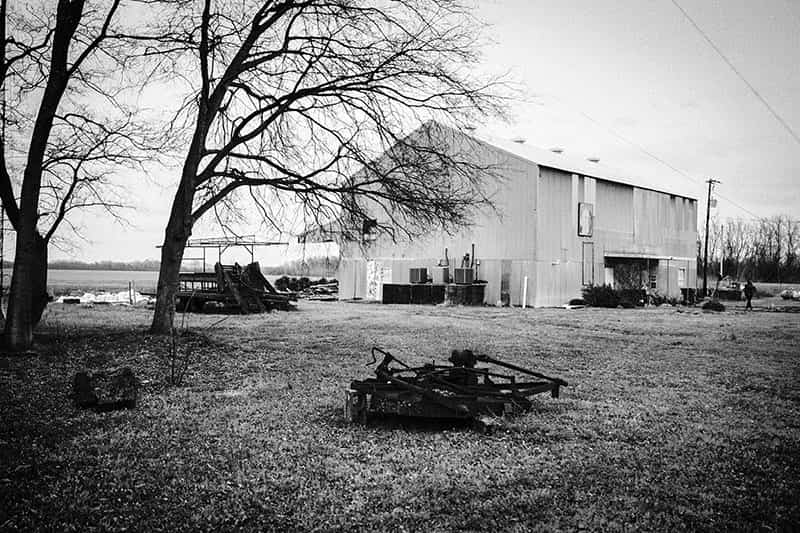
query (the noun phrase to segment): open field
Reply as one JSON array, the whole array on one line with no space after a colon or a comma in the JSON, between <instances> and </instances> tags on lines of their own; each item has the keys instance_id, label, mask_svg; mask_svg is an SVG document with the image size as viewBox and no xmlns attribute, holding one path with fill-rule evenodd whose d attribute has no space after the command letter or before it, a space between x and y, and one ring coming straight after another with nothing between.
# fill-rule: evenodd
<instances>
[{"instance_id":1,"label":"open field","mask_svg":"<svg viewBox=\"0 0 800 533\"><path fill-rule=\"evenodd\" d=\"M769 301L754 301L762 311L707 313L691 308L536 310L300 302L298 311L255 316L188 315L190 334L179 340L192 362L182 387L165 386L167 339L146 335L149 311L132 308L50 306L41 330L40 354L0 358L0 530L321 530L451 531L654 530L796 530L800 525L800 314L767 312ZM568 380L560 400L537 396L535 411L507 422L492 436L480 435L465 427L374 423L367 427L345 425L342 415L343 389L353 378L368 377L367 353L375 343L414 363L446 358L451 348L471 348ZM130 364L145 383L139 408L105 415L76 410L68 400L72 374L81 367Z\"/></svg>"},{"instance_id":2,"label":"open field","mask_svg":"<svg viewBox=\"0 0 800 533\"><path fill-rule=\"evenodd\" d=\"M152 271L122 271L100 270L63 270L51 269L48 273L48 289L57 295L68 294L73 291L81 293L85 292L118 291L127 290L130 282L137 291L148 293L155 293L157 282L158 272Z\"/></svg>"},{"instance_id":3,"label":"open field","mask_svg":"<svg viewBox=\"0 0 800 533\"><path fill-rule=\"evenodd\" d=\"M109 292L126 291L131 283L134 290L147 294L155 294L158 276L158 272L154 271L91 270L66 270L50 269L48 273L48 290L57 295L63 295L72 293L77 294L88 292L96 293L105 291ZM271 283L282 275L264 275ZM6 278L5 286L10 287L10 273ZM310 279L317 279L314 275Z\"/></svg>"}]
</instances>

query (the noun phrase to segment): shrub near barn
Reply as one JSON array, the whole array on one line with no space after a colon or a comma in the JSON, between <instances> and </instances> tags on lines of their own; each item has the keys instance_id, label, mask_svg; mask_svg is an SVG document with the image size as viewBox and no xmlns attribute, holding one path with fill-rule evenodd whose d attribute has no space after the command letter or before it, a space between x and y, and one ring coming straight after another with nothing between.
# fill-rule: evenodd
<instances>
[{"instance_id":1,"label":"shrub near barn","mask_svg":"<svg viewBox=\"0 0 800 533\"><path fill-rule=\"evenodd\" d=\"M615 308L621 306L626 308L630 308L644 304L644 295L642 290L638 289L616 289L607 284L602 285L589 285L583 289L583 298L587 305L594 307L598 307Z\"/></svg>"}]
</instances>

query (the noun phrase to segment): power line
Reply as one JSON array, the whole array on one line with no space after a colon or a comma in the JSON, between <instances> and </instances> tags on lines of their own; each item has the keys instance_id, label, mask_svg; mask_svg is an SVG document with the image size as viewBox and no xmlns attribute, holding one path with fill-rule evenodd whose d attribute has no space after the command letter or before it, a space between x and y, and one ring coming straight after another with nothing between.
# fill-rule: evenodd
<instances>
[{"instance_id":1,"label":"power line","mask_svg":"<svg viewBox=\"0 0 800 533\"><path fill-rule=\"evenodd\" d=\"M702 183L685 172L638 144L623 136L611 128L599 122L582 110L578 108L573 108L586 119L602 129L603 129L625 143L639 150L656 161L669 168L679 175L698 186L702 186ZM730 199L716 192L716 196L724 200L757 219L763 218ZM552 97L559 101L559 98Z\"/></svg>"},{"instance_id":2,"label":"power line","mask_svg":"<svg viewBox=\"0 0 800 533\"><path fill-rule=\"evenodd\" d=\"M680 10L683 15L697 31L730 68L763 104L776 120L780 123L800 146L800 137L771 105L767 101L760 93L744 76L727 57L721 50L680 5L677 0L670 0Z\"/></svg>"},{"instance_id":3,"label":"power line","mask_svg":"<svg viewBox=\"0 0 800 533\"><path fill-rule=\"evenodd\" d=\"M664 165L683 177L697 185L701 185L701 183L683 171L663 159L652 153L640 145L628 139L609 127L602 124L583 111L578 108L578 112L588 120L608 132L622 141L639 150L653 159Z\"/></svg>"},{"instance_id":4,"label":"power line","mask_svg":"<svg viewBox=\"0 0 800 533\"><path fill-rule=\"evenodd\" d=\"M747 213L753 217L758 220L765 218L756 214L740 205L726 197L721 195L717 191L716 196L723 199L732 205Z\"/></svg>"},{"instance_id":5,"label":"power line","mask_svg":"<svg viewBox=\"0 0 800 533\"><path fill-rule=\"evenodd\" d=\"M611 128L599 122L578 107L572 107L585 118L600 128L605 130L623 142L637 149L649 157L665 166L684 178L698 186L702 187L703 183L645 148L620 134ZM781 118L758 92L741 74L720 50L676 1L672 0L675 5L729 66L763 103L775 117L789 132L799 145L800 139L787 123ZM758 220L765 218L760 216L716 191L716 197L724 200L730 204ZM559 102L558 98L553 97Z\"/></svg>"}]
</instances>

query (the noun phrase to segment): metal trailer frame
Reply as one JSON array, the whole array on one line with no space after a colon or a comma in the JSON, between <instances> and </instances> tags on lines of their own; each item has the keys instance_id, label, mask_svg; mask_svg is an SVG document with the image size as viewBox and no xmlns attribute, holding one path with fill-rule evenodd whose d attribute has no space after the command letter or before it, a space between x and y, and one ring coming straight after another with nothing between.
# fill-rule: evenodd
<instances>
[{"instance_id":1,"label":"metal trailer frame","mask_svg":"<svg viewBox=\"0 0 800 533\"><path fill-rule=\"evenodd\" d=\"M179 286L176 296L176 310L181 311L202 312L208 303L212 302L221 308L245 314L252 312L263 312L273 309L287 310L292 308L291 300L297 300L297 295L293 293L279 293L262 274L258 261L245 266L215 264L215 272L187 273L179 273Z\"/></svg>"},{"instance_id":2,"label":"metal trailer frame","mask_svg":"<svg viewBox=\"0 0 800 533\"><path fill-rule=\"evenodd\" d=\"M498 417L527 411L532 407L531 396L547 392L554 398L558 398L561 387L568 386L566 381L546 375L469 350L453 350L449 359L452 365L439 365L432 363L417 367L409 366L387 351L374 346L371 353L373 359L367 366L376 364L378 353L384 357L375 369L376 377L353 381L346 391L345 406L345 418L352 423L366 423L368 419L381 415L398 415L432 419L458 419L472 421L475 427L482 431L490 431ZM487 367L477 368L475 363L485 363L538 379L534 381L519 381L514 374L501 373Z\"/></svg>"}]
</instances>

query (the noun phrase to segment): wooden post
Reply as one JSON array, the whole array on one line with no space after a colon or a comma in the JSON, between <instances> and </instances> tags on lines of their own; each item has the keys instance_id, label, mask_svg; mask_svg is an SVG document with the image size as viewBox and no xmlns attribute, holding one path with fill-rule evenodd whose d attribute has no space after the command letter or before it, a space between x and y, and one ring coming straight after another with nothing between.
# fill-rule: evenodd
<instances>
[{"instance_id":1,"label":"wooden post","mask_svg":"<svg viewBox=\"0 0 800 533\"><path fill-rule=\"evenodd\" d=\"M523 281L523 295L522 308L525 309L527 305L528 283L528 276L524 276Z\"/></svg>"}]
</instances>

